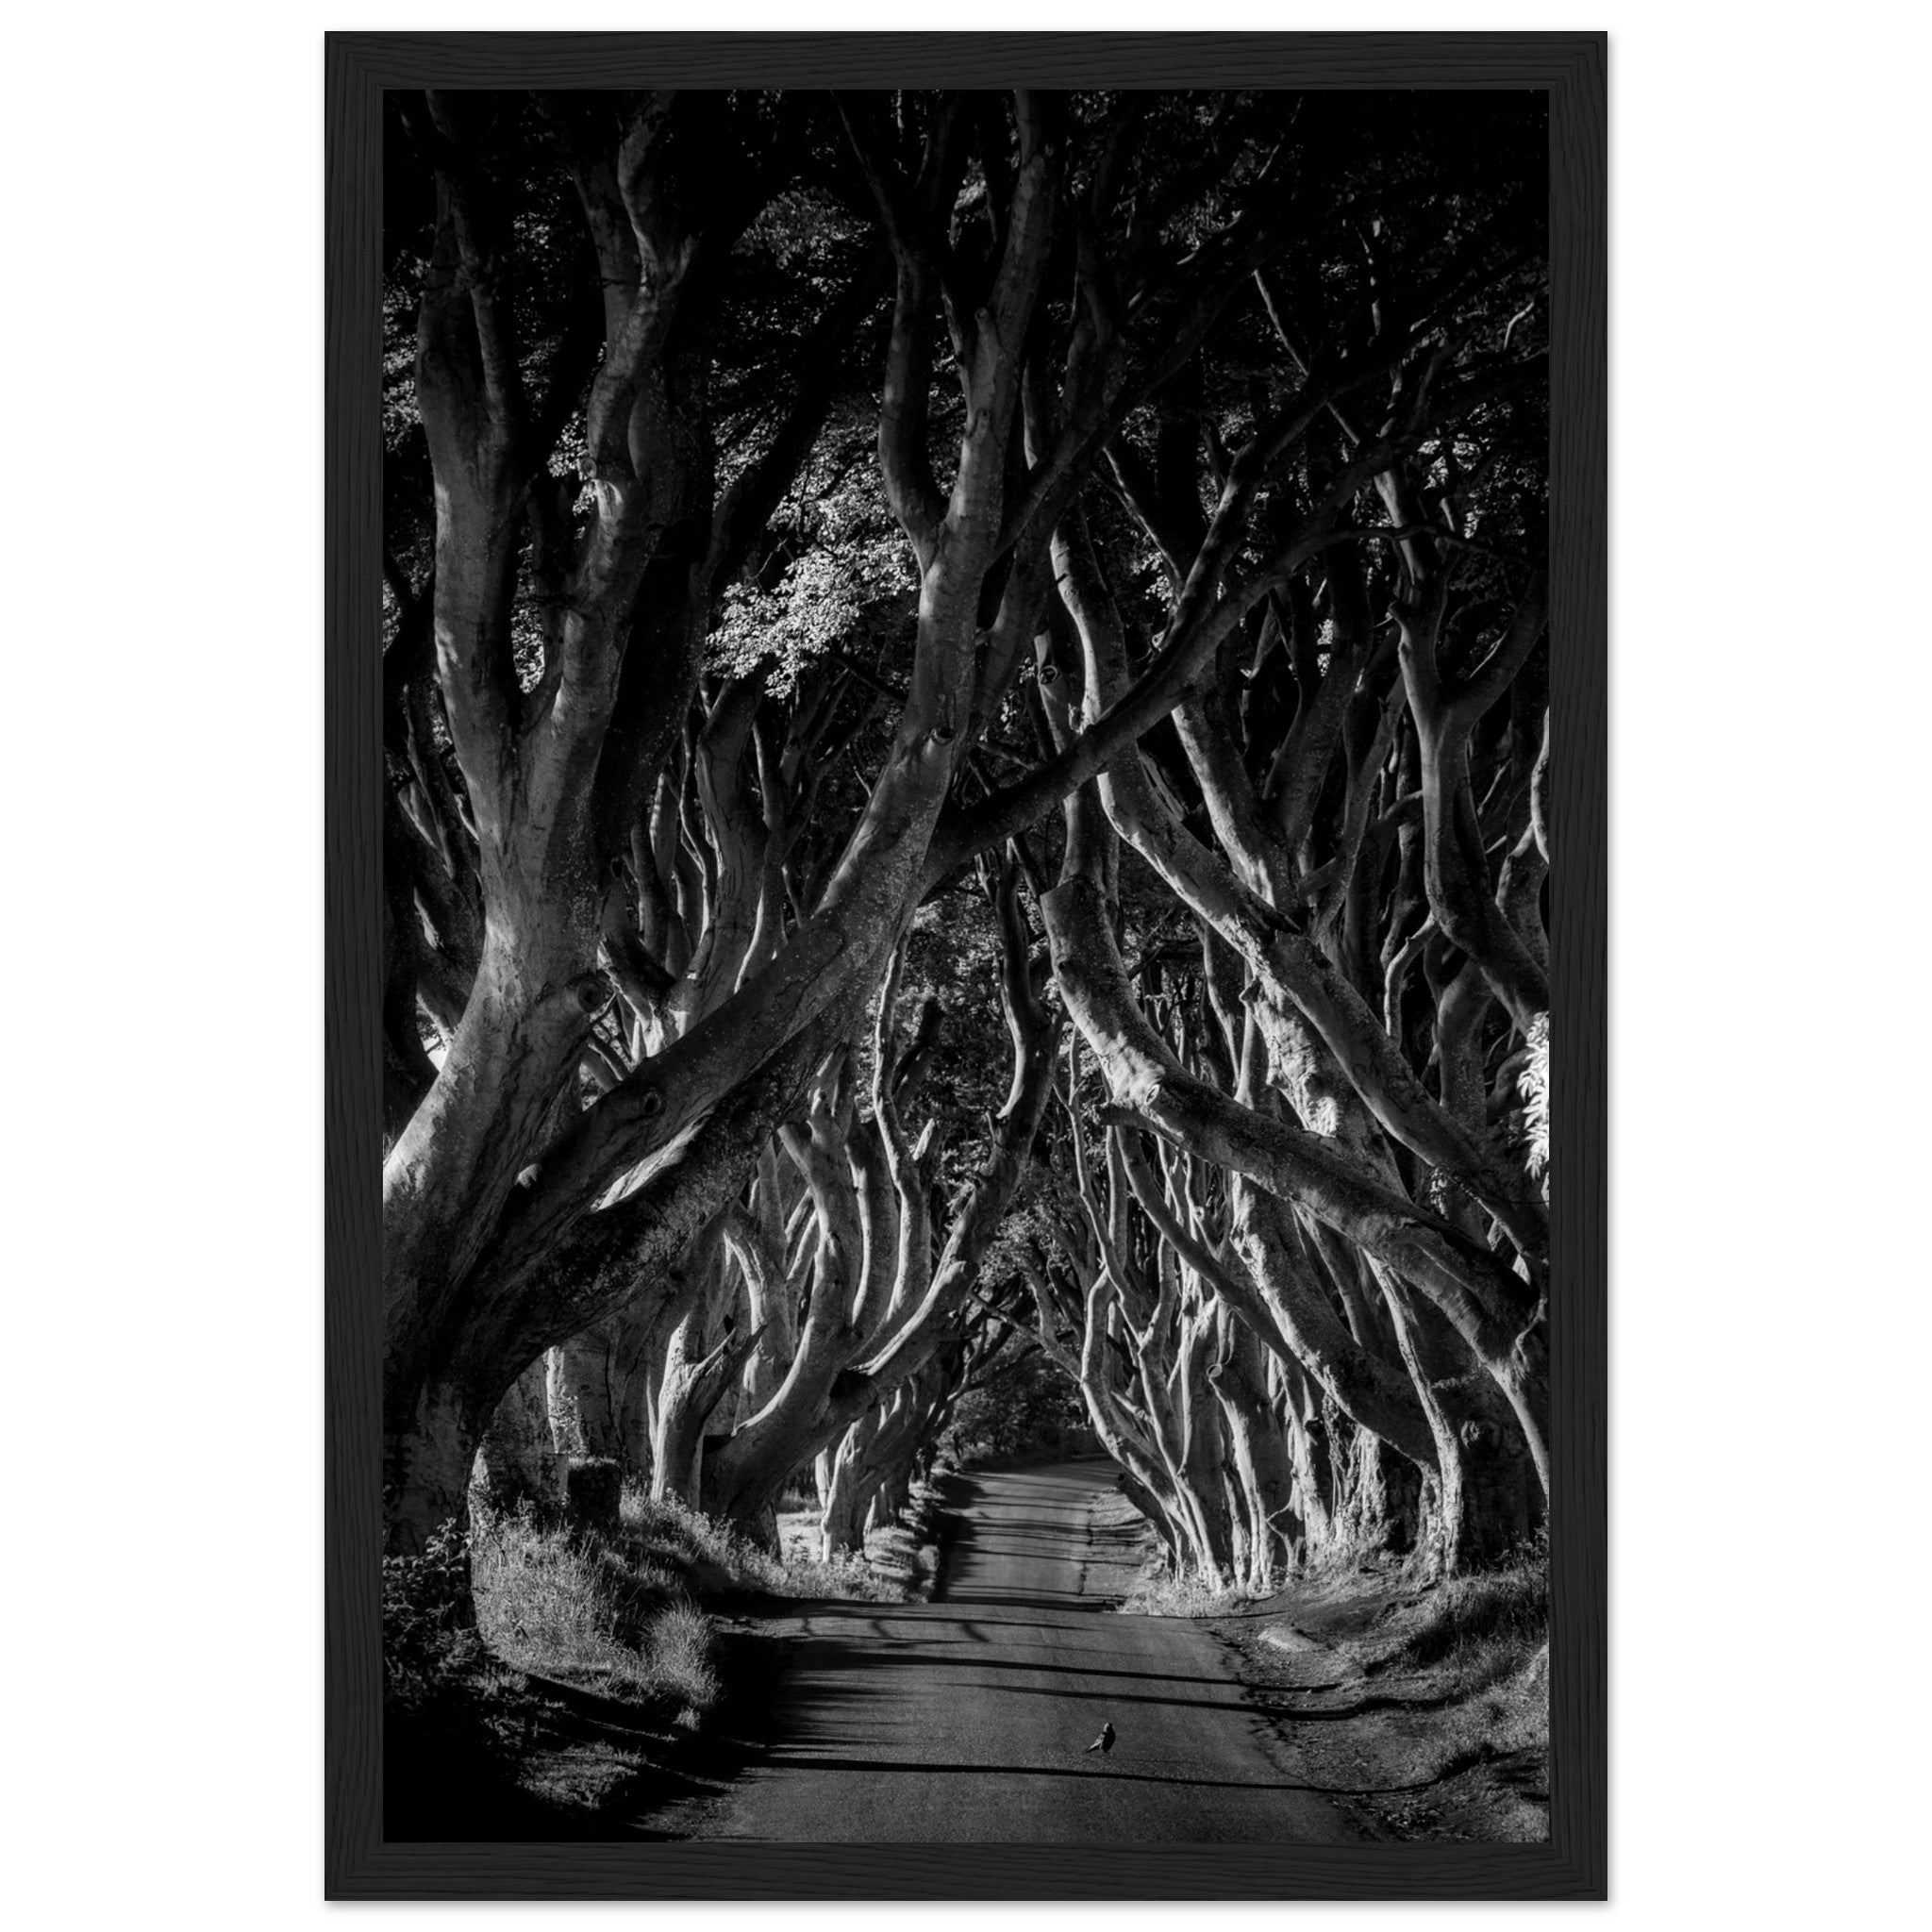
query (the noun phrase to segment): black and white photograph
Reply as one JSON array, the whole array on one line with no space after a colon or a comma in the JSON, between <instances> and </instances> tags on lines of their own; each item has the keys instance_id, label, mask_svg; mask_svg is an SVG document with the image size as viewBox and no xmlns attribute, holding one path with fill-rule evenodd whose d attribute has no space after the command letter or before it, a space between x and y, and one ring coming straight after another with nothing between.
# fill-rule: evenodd
<instances>
[{"instance_id":1,"label":"black and white photograph","mask_svg":"<svg viewBox=\"0 0 1932 1932\"><path fill-rule=\"evenodd\" d=\"M1549 107L1534 90L426 90L386 92L382 131L383 1822L387 1840L1312 1843L1547 1839L1552 1262L1551 770Z\"/></svg>"},{"instance_id":2,"label":"black and white photograph","mask_svg":"<svg viewBox=\"0 0 1932 1932\"><path fill-rule=\"evenodd\" d=\"M1932 1317L1918 1234L1932 1048L1914 991L1931 939L1920 741L1932 695L1917 558L1932 501L1923 105L1932 11L1686 0L1495 0L1475 25L1427 6L981 0L969 16L714 0L695 17L623 3L108 1L8 17L0 544L6 552L4 1268L8 1350L0 1921L34 1928L506 1932L621 1913L659 1932L1411 1932L1419 1913L1524 1932L1906 1928L1924 1920L1927 1564L1916 1487Z\"/></svg>"}]
</instances>

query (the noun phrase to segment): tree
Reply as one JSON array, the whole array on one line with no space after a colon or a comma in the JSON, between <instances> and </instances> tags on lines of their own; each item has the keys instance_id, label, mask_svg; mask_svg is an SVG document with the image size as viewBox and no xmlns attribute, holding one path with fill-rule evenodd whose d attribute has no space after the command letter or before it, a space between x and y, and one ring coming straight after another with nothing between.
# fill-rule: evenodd
<instances>
[{"instance_id":1,"label":"tree","mask_svg":"<svg viewBox=\"0 0 1932 1932\"><path fill-rule=\"evenodd\" d=\"M756 1525L793 1471L824 1454L858 1478L937 1416L970 1348L979 1269L1038 1153L1053 1056L1019 870L1028 868L1060 998L1132 1117L1107 1132L1158 1134L1269 1202L1411 1306L1424 1382L1476 1360L1541 1457L1541 1193L1491 1126L1537 1002L1536 589L1539 205L1534 103L1492 105L1479 143L1441 107L1411 106L1392 142L1327 96L1036 94L429 96L397 103L392 175L386 873L385 1408L391 1538L409 1550L462 1509L475 1451L505 1395L547 1350L565 1389L603 1356L606 1443L652 1440L654 1477ZM895 1122L893 972L921 903L952 892L983 855L999 908L1014 1080L967 1196L933 1224L918 1158ZM1190 1067L1145 1019L1117 953L1119 839L1202 933L1217 998L1268 1054L1262 1091ZM1228 1453L1262 1464L1221 1286L1198 1270L1193 1352L1241 1408ZM896 1229L894 1268L868 1267L853 1226ZM1489 872L1494 827L1528 813L1501 880ZM1058 886L1045 888L1055 808L1072 799ZM878 1015L868 1113L854 1070ZM809 1227L809 1291L790 1300Z\"/></svg>"},{"instance_id":2,"label":"tree","mask_svg":"<svg viewBox=\"0 0 1932 1932\"><path fill-rule=\"evenodd\" d=\"M1507 213L1437 225L1442 206L1413 187L1363 216L1363 271L1378 309L1431 312L1438 334L1428 352L1392 369L1375 418L1333 401L1312 421L1293 388L1285 410L1257 384L1238 342L1156 403L1146 443L1110 450L1112 502L1061 517L1053 550L1065 627L1053 688L1078 686L1088 728L1137 690L1117 581L1158 582L1159 658L1191 623L1210 638L1163 731L1099 772L1071 811L1059 884L1041 898L1061 994L1108 1077L1112 1237L1075 1151L1094 1253L1062 1252L1086 1296L1087 1346L1074 1366L1097 1422L1192 1564L1224 1572L1230 1550L1215 1483L1189 1477L1190 1455L1215 1461L1213 1411L1195 1399L1185 1455L1151 1394L1136 1407L1108 1380L1121 1366L1093 1338L1129 1339L1141 1388L1188 1386L1201 1326L1166 1301L1168 1268L1214 1288L1293 1380L1423 1474L1444 1560L1504 1542L1526 1526L1523 1456L1546 1489L1546 1224L1534 1166L1492 1130L1521 1121L1519 1078L1547 1046L1542 811L1541 358L1534 347L1541 269ZM1156 1025L1120 955L1117 840L1132 850L1199 932L1202 965ZM1141 1133L1224 1174L1232 1257L1201 1241L1201 1207L1148 1181ZM1291 370L1307 371L1324 291L1302 258L1300 297L1259 276L1267 322ZM1162 1273L1141 1285L1120 1219L1128 1172ZM1263 476L1274 478L1269 531L1231 568ZM1334 1510L1306 1481L1305 1521ZM1043 1323L1053 1291L1036 1270Z\"/></svg>"}]
</instances>

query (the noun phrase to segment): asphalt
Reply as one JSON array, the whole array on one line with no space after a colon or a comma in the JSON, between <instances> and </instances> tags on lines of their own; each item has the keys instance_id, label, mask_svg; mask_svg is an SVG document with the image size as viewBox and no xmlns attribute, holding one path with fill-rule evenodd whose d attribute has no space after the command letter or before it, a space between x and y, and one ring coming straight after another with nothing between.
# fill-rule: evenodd
<instances>
[{"instance_id":1,"label":"asphalt","mask_svg":"<svg viewBox=\"0 0 1932 1932\"><path fill-rule=\"evenodd\" d=\"M933 1602L924 1605L811 1604L788 1630L792 1648L775 1693L769 1743L721 1793L685 1810L675 1835L706 1839L835 1842L1341 1841L1356 1836L1324 1797L1307 1790L1283 1741L1245 1702L1211 1635L1190 1621L1114 1613L1139 1557L1131 1533L1098 1507L1113 1490L1111 1465L1094 1461L977 1477ZM1110 1720L1118 1741L1106 1757L1083 1750Z\"/></svg>"}]
</instances>

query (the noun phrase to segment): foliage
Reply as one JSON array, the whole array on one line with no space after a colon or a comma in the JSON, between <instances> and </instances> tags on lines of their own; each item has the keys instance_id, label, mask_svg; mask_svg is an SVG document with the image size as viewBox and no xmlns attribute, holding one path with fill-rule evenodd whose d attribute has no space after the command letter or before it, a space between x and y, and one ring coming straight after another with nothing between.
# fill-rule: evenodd
<instances>
[{"instance_id":1,"label":"foliage","mask_svg":"<svg viewBox=\"0 0 1932 1932\"><path fill-rule=\"evenodd\" d=\"M628 1486L622 1504L625 1538L654 1552L659 1560L675 1561L707 1576L710 1589L798 1599L825 1598L891 1602L899 1595L856 1557L826 1561L800 1554L775 1557L724 1523L670 1498L653 1498L640 1486Z\"/></svg>"},{"instance_id":2,"label":"foliage","mask_svg":"<svg viewBox=\"0 0 1932 1932\"><path fill-rule=\"evenodd\" d=\"M711 669L734 676L746 676L760 665L769 665L765 688L774 699L791 696L803 671L829 656L860 649L869 625L881 623L907 608L905 546L895 535L860 533L821 537L785 568L774 589L767 590L753 582L731 585L724 593L722 617L708 642L708 662Z\"/></svg>"},{"instance_id":3,"label":"foliage","mask_svg":"<svg viewBox=\"0 0 1932 1932\"><path fill-rule=\"evenodd\" d=\"M1532 1023L1528 1040L1528 1056L1519 1078L1519 1087L1524 1105L1524 1122L1528 1140L1527 1163L1530 1174L1542 1174L1548 1167L1550 1143L1550 1020L1544 1014Z\"/></svg>"},{"instance_id":4,"label":"foliage","mask_svg":"<svg viewBox=\"0 0 1932 1932\"><path fill-rule=\"evenodd\" d=\"M1480 1671L1499 1655L1515 1661L1546 1641L1548 1623L1548 1580L1546 1554L1540 1548L1518 1561L1485 1573L1446 1581L1432 1593L1425 1620L1405 1633L1395 1658L1406 1665L1427 1666L1453 1658Z\"/></svg>"},{"instance_id":5,"label":"foliage","mask_svg":"<svg viewBox=\"0 0 1932 1932\"><path fill-rule=\"evenodd\" d=\"M415 1179L393 1192L392 1429L424 1413L420 1386L458 1361L477 1424L508 1373L634 1315L625 1361L660 1364L673 1325L717 1372L722 1441L675 1478L757 1524L792 1464L826 1451L915 1356L966 1455L1026 1454L1094 1423L1115 1446L1195 1432L1191 1482L1229 1466L1217 1411L1285 1434L1302 1385L1367 1387L1411 1489L1432 1454L1393 1313L1369 1266L1416 1268L1481 1335L1423 1314L1424 1380L1460 1390L1474 1363L1535 1378L1540 1334L1513 1301L1545 1259L1516 1126L1547 1160L1547 1044L1528 1025L1541 944L1532 781L1548 668L1537 592L1543 544L1544 116L1535 98L1206 93L832 97L743 93L395 96L389 106L385 311L386 1124ZM1124 1002L1241 1129L1331 1142L1381 1193L1366 1217L1302 1168L1271 1180L1323 1341L1243 1366L1232 1160L1196 1123L1141 1166L1190 1230L1170 1239L1128 1195L1124 1127L1102 1110L1161 1083L1128 1079L1093 1024L1065 1064L1067 1121L997 1124L1013 1057L993 980L1038 940L1057 870L1081 868L1050 784L1055 749L1080 717L1179 660L1189 696L1112 751L1108 783L1146 792L1139 834L1114 814L1092 874L1126 966ZM699 1566L777 1589L768 1558L632 1501L617 1539L554 1544L526 1524L477 1556L525 1643L649 1677L654 1617ZM1031 1199L1024 1223L949 1278L912 1346L876 1369L862 1347L787 1380L799 1324L854 1304L835 1183L877 1153L942 1247L982 1173ZM905 1159L868 1110L868 998L908 922L896 1030L944 1012L904 1092ZM749 1369L723 1354L753 1290L698 1253L697 1229L741 1211L762 1245ZM1208 1524L1208 1566L1338 1514L1334 1495L1262 1505L1244 1545ZM748 1177L805 1116L835 1185ZM1458 1276L1513 1267L1486 1212L1523 1257L1491 1312ZM1494 655L1446 755L1431 691L1469 691ZM1303 1432L1281 1491L1340 1465ZM1470 1441L1513 1426L1495 1391L1475 1392ZM1496 854L1521 858L1502 939L1494 928ZM1082 1409L1045 1364L1107 1383ZM1008 1319L1037 1299L1041 1332L1016 1350ZM589 1454L594 1426L560 1407L551 1421ZM657 1291L689 1259L698 1305ZM1019 772L1030 821L995 809ZM483 973L485 935L519 970Z\"/></svg>"},{"instance_id":6,"label":"foliage","mask_svg":"<svg viewBox=\"0 0 1932 1932\"><path fill-rule=\"evenodd\" d=\"M1078 1394L1052 1367L1037 1348L1009 1352L996 1360L980 1386L969 1389L958 1401L944 1441L951 1454L962 1466L1036 1457L1053 1457L1090 1451L1092 1445Z\"/></svg>"},{"instance_id":7,"label":"foliage","mask_svg":"<svg viewBox=\"0 0 1932 1932\"><path fill-rule=\"evenodd\" d=\"M1226 1614L1254 1600L1257 1592L1190 1569L1176 1574L1163 1567L1143 1577L1116 1607L1121 1614L1158 1617L1209 1617Z\"/></svg>"},{"instance_id":8,"label":"foliage","mask_svg":"<svg viewBox=\"0 0 1932 1932\"><path fill-rule=\"evenodd\" d=\"M423 1698L475 1660L475 1637L469 1619L469 1537L464 1526L452 1519L431 1536L421 1556L385 1556L382 1567L383 1655L386 1685L390 1694L410 1700Z\"/></svg>"},{"instance_id":9,"label":"foliage","mask_svg":"<svg viewBox=\"0 0 1932 1932\"><path fill-rule=\"evenodd\" d=\"M514 1666L640 1702L662 1702L693 1721L711 1707L719 1693L710 1624L686 1593L685 1578L627 1540L543 1526L526 1504L513 1512L478 1520L473 1540L477 1629L495 1656Z\"/></svg>"}]
</instances>

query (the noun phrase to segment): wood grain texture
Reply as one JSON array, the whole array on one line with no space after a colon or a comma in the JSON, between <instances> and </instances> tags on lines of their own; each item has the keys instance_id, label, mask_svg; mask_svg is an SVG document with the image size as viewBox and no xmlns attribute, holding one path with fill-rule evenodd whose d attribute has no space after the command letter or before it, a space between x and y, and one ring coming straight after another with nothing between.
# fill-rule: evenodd
<instances>
[{"instance_id":1,"label":"wood grain texture","mask_svg":"<svg viewBox=\"0 0 1932 1932\"><path fill-rule=\"evenodd\" d=\"M1551 903L1552 1095L1550 1349L1553 1474L1551 1519L1551 1832L1577 1876L1575 1896L1607 1897L1607 133L1604 45L1597 40L1573 85L1551 91Z\"/></svg>"},{"instance_id":2,"label":"wood grain texture","mask_svg":"<svg viewBox=\"0 0 1932 1932\"><path fill-rule=\"evenodd\" d=\"M330 35L326 42L325 837L326 1892L330 1898L1601 1898L1607 1896L1607 375L1606 375L1606 39L1602 34L1306 34L1306 35ZM990 1846L784 1844L384 1844L381 1836L380 1506L380 329L381 92L389 87L1041 86L1547 89L1552 108L1553 1406L1551 1840L1545 1845Z\"/></svg>"},{"instance_id":3,"label":"wood grain texture","mask_svg":"<svg viewBox=\"0 0 1932 1932\"><path fill-rule=\"evenodd\" d=\"M381 635L381 122L379 82L331 44L325 66L325 1180L326 1813L325 1866L331 1890L347 1874L368 1871L380 1847L381 1258L380 1172L381 804L380 697Z\"/></svg>"}]
</instances>

